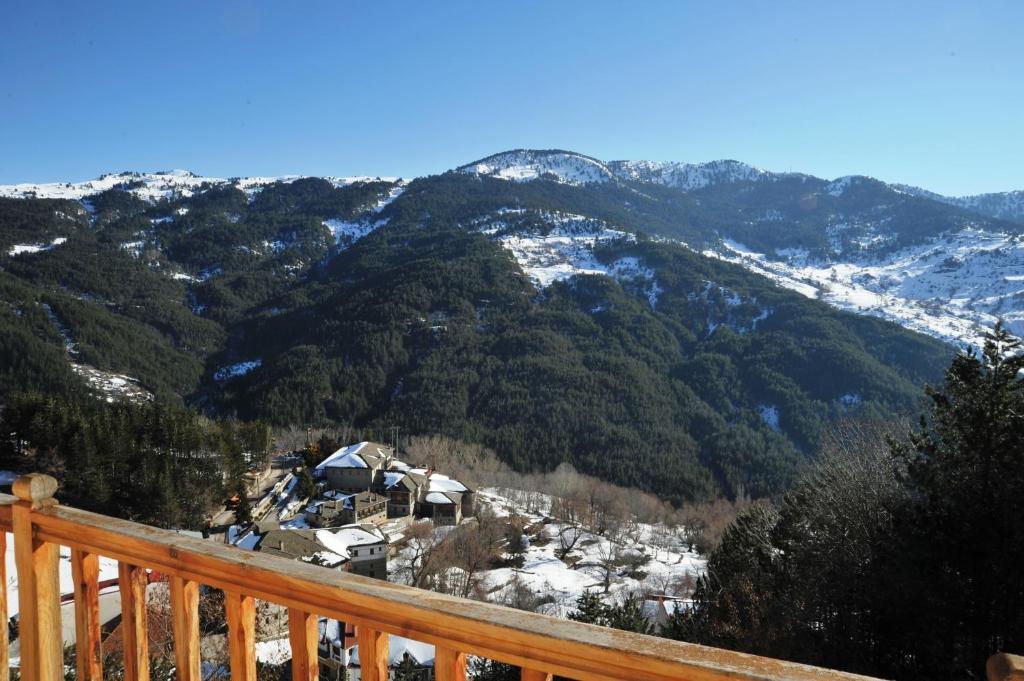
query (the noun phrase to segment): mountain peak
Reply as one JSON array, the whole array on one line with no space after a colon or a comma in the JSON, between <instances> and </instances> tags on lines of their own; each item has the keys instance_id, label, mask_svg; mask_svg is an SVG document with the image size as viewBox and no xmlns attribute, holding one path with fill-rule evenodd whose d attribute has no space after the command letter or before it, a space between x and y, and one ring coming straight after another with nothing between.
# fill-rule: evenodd
<instances>
[{"instance_id":1,"label":"mountain peak","mask_svg":"<svg viewBox=\"0 0 1024 681\"><path fill-rule=\"evenodd\" d=\"M455 169L459 172L520 182L542 179L550 179L563 184L578 185L603 183L614 179L614 174L606 164L597 159L574 152L562 150L542 150L516 149L495 154Z\"/></svg>"}]
</instances>

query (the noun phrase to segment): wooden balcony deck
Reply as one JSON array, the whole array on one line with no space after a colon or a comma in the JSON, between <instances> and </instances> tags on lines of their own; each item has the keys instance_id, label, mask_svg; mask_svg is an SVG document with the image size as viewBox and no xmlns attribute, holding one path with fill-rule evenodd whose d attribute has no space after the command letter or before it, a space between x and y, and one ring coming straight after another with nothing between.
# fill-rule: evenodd
<instances>
[{"instance_id":1,"label":"wooden balcony deck","mask_svg":"<svg viewBox=\"0 0 1024 681\"><path fill-rule=\"evenodd\" d=\"M293 678L311 681L317 679L317 617L324 616L356 624L363 681L385 681L388 677L388 634L397 634L436 646L435 675L438 681L466 679L466 655L477 655L521 666L523 681L545 681L556 675L584 681L628 680L647 681L687 680L810 681L863 679L867 677L594 626L425 591L192 538L156 528L58 505L53 499L57 483L47 476L29 475L14 484L15 496L0 495L0 529L13 532L18 573L22 680L63 679L58 573L59 546L70 546L75 588L78 680L97 681L103 677L98 608L98 559L101 555L119 561L126 681L149 681L145 601L147 568L169 576L177 676L180 681L200 680L198 599L200 583L225 590L232 679L255 680L255 600L262 599L288 607ZM1001 662L990 664L990 671L1013 673L1018 659L1000 655ZM8 641L0 636L0 675L8 676ZM0 590L0 622L7 620L6 590ZM0 548L6 549L6 534L0 534Z\"/></svg>"}]
</instances>

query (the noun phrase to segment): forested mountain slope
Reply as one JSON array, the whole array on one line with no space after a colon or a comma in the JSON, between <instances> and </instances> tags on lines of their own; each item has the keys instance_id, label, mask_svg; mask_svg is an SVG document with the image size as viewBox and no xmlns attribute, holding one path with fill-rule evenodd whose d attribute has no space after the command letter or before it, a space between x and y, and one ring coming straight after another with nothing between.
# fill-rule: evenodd
<instances>
[{"instance_id":1,"label":"forested mountain slope","mask_svg":"<svg viewBox=\"0 0 1024 681\"><path fill-rule=\"evenodd\" d=\"M517 152L412 182L371 178L209 180L189 175L127 175L92 190L59 185L61 199L46 199L46 187L0 191L20 198L0 199L0 356L0 386L5 393L31 388L59 391L84 390L81 367L130 376L160 399L181 400L213 413L298 425L341 422L382 429L396 424L406 432L439 432L488 445L518 468L548 468L569 460L582 470L676 500L718 493L773 494L784 488L829 421L848 414L873 416L914 409L923 382L937 378L954 348L879 319L846 313L775 284L771 279L693 249L720 247L722 236L757 235L766 244L783 237L824 252L834 239L819 214L759 232L750 216L791 209L782 195L803 186L870 213L852 188L833 198L824 181L797 175L774 178L734 162L695 167L611 163L562 152ZM926 198L913 197L887 223L898 243L916 243L936 230L996 222Z\"/></svg>"}]
</instances>

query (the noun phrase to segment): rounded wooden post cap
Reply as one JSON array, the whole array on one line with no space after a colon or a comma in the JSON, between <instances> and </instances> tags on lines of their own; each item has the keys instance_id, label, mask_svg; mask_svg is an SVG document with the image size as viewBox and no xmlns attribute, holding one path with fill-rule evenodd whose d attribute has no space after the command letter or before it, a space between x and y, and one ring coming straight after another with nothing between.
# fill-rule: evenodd
<instances>
[{"instance_id":1,"label":"rounded wooden post cap","mask_svg":"<svg viewBox=\"0 0 1024 681\"><path fill-rule=\"evenodd\" d=\"M987 677L989 681L1024 681L1024 657L1003 653L999 653L990 657L987 662Z\"/></svg>"},{"instance_id":2,"label":"rounded wooden post cap","mask_svg":"<svg viewBox=\"0 0 1024 681\"><path fill-rule=\"evenodd\" d=\"M30 473L16 479L13 483L12 488L13 494L21 500L36 503L52 498L56 492L58 487L57 480L51 476L39 473Z\"/></svg>"}]
</instances>

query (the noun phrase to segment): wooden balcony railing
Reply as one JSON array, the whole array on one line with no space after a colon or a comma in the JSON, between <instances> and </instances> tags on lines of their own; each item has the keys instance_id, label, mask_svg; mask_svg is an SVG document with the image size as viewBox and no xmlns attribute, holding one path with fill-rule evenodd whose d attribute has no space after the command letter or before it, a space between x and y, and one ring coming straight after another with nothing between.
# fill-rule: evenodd
<instances>
[{"instance_id":1,"label":"wooden balcony railing","mask_svg":"<svg viewBox=\"0 0 1024 681\"><path fill-rule=\"evenodd\" d=\"M258 598L288 607L293 679L316 680L319 615L356 624L363 681L388 680L388 633L434 644L436 681L465 680L467 653L521 666L523 681L545 681L557 675L583 681L628 680L648 681L785 680L865 679L856 675L588 625L416 589L188 537L176 533L58 505L53 497L58 486L53 478L32 473L14 482L14 496L0 495L0 529L13 532L19 585L21 677L27 681L63 679L58 563L60 546L70 546L74 585L77 672L79 681L100 681L103 667L98 598L99 556L119 561L125 681L149 681L146 597L147 568L169 576L176 671L178 681L198 681L201 677L198 604L200 583L224 590L232 679L255 680L255 602ZM8 679L8 640L0 635L0 681ZM7 619L6 589L0 589L0 624ZM5 567L0 561L0 583L6 584ZM6 551L6 533L0 533L0 547Z\"/></svg>"}]
</instances>

